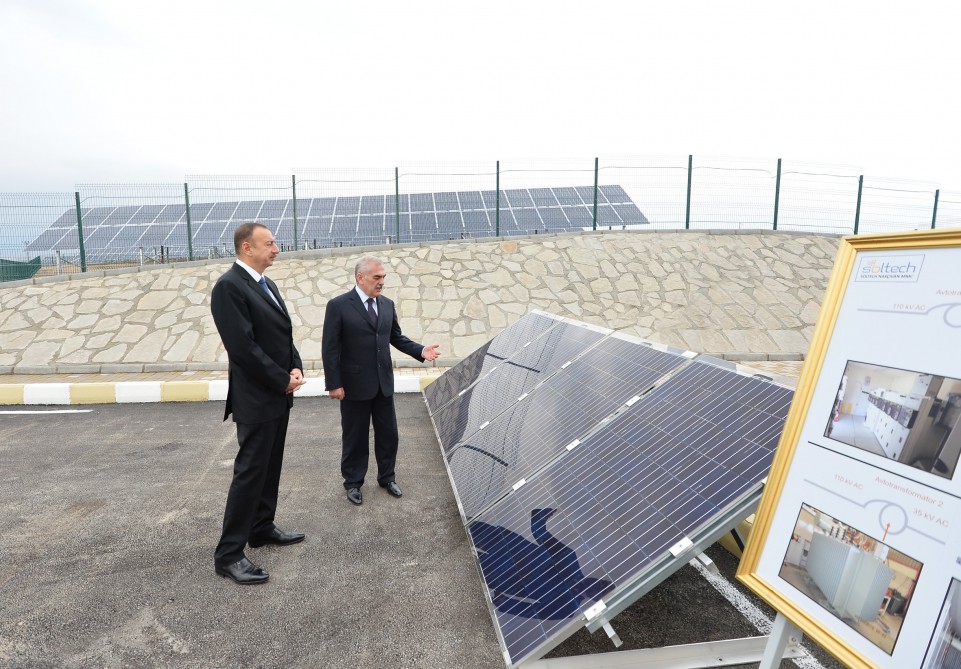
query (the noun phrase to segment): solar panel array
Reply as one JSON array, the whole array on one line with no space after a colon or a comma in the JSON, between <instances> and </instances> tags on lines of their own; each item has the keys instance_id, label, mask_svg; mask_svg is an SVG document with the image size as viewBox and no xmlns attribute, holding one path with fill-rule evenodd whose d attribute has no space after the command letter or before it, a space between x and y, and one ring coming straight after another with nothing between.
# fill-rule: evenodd
<instances>
[{"instance_id":1,"label":"solar panel array","mask_svg":"<svg viewBox=\"0 0 961 669\"><path fill-rule=\"evenodd\" d=\"M297 246L307 245L312 248L379 244L399 236L399 241L429 241L493 236L499 230L501 236L578 230L593 227L593 186L578 187L513 189L501 190L499 210L495 191L468 191L344 197L297 198ZM175 204L151 204L81 208L85 250L90 258L116 259L138 253L138 249L166 246L184 253L187 246L187 216L183 201ZM257 221L269 227L280 245L294 245L294 207L291 198L190 204L192 244L198 254L212 248L232 254L234 229L243 222ZM620 185L598 186L597 218L600 226L632 226L650 223ZM72 251L79 248L75 210L68 210L27 247L27 252Z\"/></svg>"},{"instance_id":2,"label":"solar panel array","mask_svg":"<svg viewBox=\"0 0 961 669\"><path fill-rule=\"evenodd\" d=\"M477 558L506 662L510 667L541 656L607 606L613 616L640 596L639 585L662 580L691 558L675 547L699 545L734 526L758 497L791 403L792 391L761 377L746 375L721 362L656 345L541 312L533 312L449 371L457 381L424 390L458 503Z\"/></svg>"}]
</instances>

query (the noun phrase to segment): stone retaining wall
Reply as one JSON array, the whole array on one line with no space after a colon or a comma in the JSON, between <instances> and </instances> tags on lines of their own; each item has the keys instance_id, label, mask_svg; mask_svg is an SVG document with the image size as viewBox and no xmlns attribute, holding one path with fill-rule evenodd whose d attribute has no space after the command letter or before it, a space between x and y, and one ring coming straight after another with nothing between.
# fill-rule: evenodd
<instances>
[{"instance_id":1,"label":"stone retaining wall","mask_svg":"<svg viewBox=\"0 0 961 669\"><path fill-rule=\"evenodd\" d=\"M461 359L533 308L604 326L666 344L738 360L800 360L805 353L838 247L838 237L777 232L621 232L569 234L358 249L307 251L282 254L267 274L278 283L294 319L296 341L308 370L321 368L321 335L326 301L353 286L352 270L357 257L365 252L383 258L389 273L385 294L397 302L404 333L417 341L439 344L444 355L439 365ZM209 290L231 261L216 260L147 268L102 271L0 284L0 373L163 371L226 368L226 357L209 312ZM414 361L400 354L397 364Z\"/></svg>"}]
</instances>

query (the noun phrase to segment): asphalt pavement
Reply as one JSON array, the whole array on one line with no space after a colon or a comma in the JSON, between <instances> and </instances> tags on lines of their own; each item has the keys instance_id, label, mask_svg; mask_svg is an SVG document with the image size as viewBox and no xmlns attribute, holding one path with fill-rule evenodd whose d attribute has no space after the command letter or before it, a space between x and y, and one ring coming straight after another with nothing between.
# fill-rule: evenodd
<instances>
[{"instance_id":1,"label":"asphalt pavement","mask_svg":"<svg viewBox=\"0 0 961 669\"><path fill-rule=\"evenodd\" d=\"M398 500L368 481L361 508L347 502L339 474L339 405L325 397L299 398L291 415L277 520L282 529L306 532L306 541L292 546L248 549L248 557L271 573L268 584L242 587L213 573L213 555L237 446L234 425L222 422L223 402L0 407L0 668L175 667L179 668L452 667L459 669L502 669L504 664L482 586L421 394L396 395L401 442L396 478L405 495ZM761 631L699 571L687 565L613 621L626 650L760 635ZM591 635L581 629L548 655L554 657L615 651L604 632ZM732 583L736 559L718 546L707 552ZM817 648L802 665L808 669L840 667ZM729 588L771 620L774 613L736 583ZM799 666L785 659L782 668Z\"/></svg>"}]
</instances>

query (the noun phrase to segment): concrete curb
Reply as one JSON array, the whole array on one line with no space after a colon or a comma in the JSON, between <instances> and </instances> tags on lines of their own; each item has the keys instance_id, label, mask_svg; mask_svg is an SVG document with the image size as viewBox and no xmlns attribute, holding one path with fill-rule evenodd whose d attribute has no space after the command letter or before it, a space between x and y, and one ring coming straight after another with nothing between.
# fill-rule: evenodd
<instances>
[{"instance_id":1,"label":"concrete curb","mask_svg":"<svg viewBox=\"0 0 961 669\"><path fill-rule=\"evenodd\" d=\"M226 400L228 383L225 379L196 381L87 382L62 383L0 384L0 405L66 405L132 403L215 401ZM403 374L395 376L395 393L416 393L437 376ZM325 396L324 377L311 377L303 388L295 393L295 397Z\"/></svg>"}]
</instances>

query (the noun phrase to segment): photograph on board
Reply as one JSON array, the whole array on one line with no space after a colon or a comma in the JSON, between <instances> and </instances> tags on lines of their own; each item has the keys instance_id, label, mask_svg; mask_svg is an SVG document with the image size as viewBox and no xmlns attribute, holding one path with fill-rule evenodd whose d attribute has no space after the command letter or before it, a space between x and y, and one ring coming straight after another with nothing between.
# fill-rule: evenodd
<instances>
[{"instance_id":1,"label":"photograph on board","mask_svg":"<svg viewBox=\"0 0 961 669\"><path fill-rule=\"evenodd\" d=\"M948 377L848 360L841 379L824 435L828 438L947 479L953 479L961 453L961 398L961 380Z\"/></svg>"},{"instance_id":2,"label":"photograph on board","mask_svg":"<svg viewBox=\"0 0 961 669\"><path fill-rule=\"evenodd\" d=\"M935 627L931 642L929 646L921 669L953 669L961 667L961 581L952 578Z\"/></svg>"},{"instance_id":3,"label":"photograph on board","mask_svg":"<svg viewBox=\"0 0 961 669\"><path fill-rule=\"evenodd\" d=\"M846 625L888 654L892 654L923 565L918 561L806 504L802 505L780 569L779 576Z\"/></svg>"}]
</instances>

